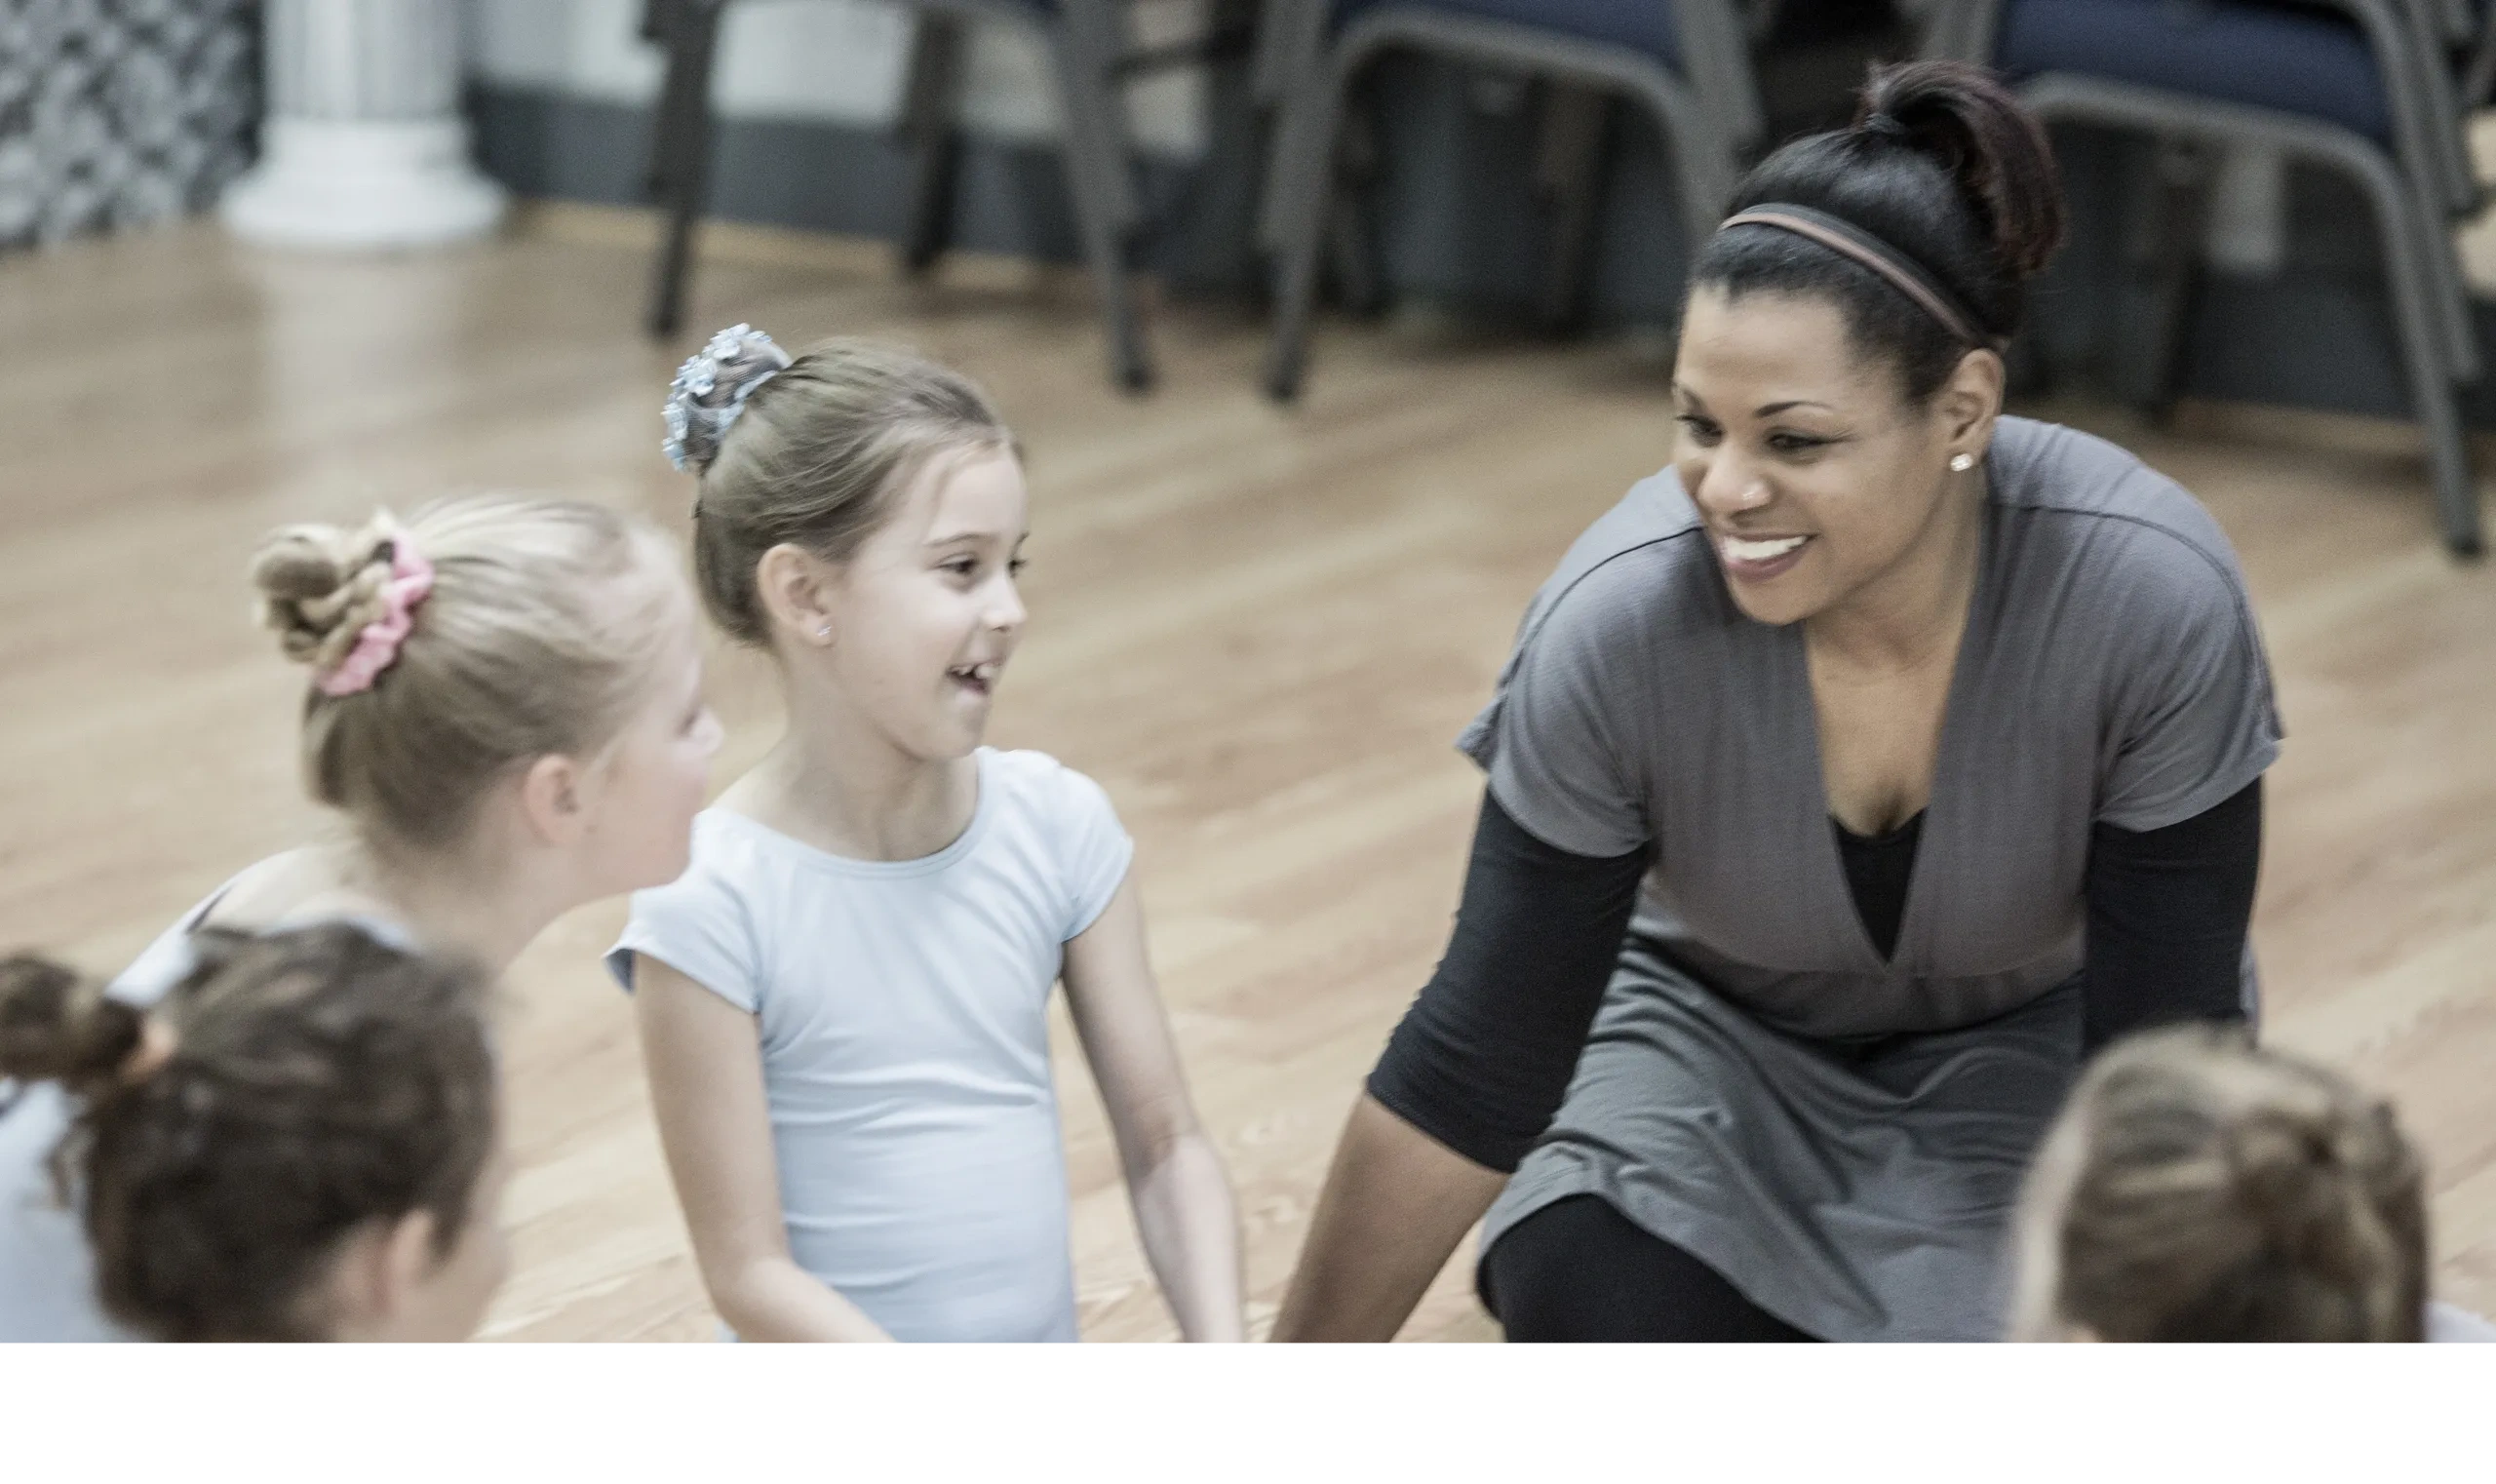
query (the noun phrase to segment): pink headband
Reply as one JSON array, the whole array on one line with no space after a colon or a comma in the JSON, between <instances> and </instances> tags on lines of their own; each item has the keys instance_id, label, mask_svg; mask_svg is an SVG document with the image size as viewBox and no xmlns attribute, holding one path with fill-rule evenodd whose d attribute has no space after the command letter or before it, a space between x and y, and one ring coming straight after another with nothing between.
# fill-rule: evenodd
<instances>
[{"instance_id":1,"label":"pink headband","mask_svg":"<svg viewBox=\"0 0 2496 1484\"><path fill-rule=\"evenodd\" d=\"M338 697L370 690L380 673L396 660L401 646L411 628L411 611L432 590L435 570L404 532L392 537L391 577L381 588L382 615L363 627L352 649L335 667L316 677L317 687L326 696Z\"/></svg>"}]
</instances>

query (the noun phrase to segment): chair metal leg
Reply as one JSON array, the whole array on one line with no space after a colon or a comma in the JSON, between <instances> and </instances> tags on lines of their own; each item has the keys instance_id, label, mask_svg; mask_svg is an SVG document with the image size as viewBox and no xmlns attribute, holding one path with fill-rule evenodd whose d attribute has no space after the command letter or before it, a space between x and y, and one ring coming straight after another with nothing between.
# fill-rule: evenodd
<instances>
[{"instance_id":1,"label":"chair metal leg","mask_svg":"<svg viewBox=\"0 0 2496 1484\"><path fill-rule=\"evenodd\" d=\"M1346 79L1340 64L1326 64L1299 87L1289 104L1269 189L1268 232L1276 267L1272 328L1264 373L1265 390L1276 402L1295 402L1303 386L1320 255L1323 248Z\"/></svg>"},{"instance_id":2,"label":"chair metal leg","mask_svg":"<svg viewBox=\"0 0 2496 1484\"><path fill-rule=\"evenodd\" d=\"M655 128L653 174L667 223L655 269L645 324L651 335L673 335L681 325L695 228L707 201L713 123L709 101L710 79L724 0L667 0L668 67Z\"/></svg>"},{"instance_id":3,"label":"chair metal leg","mask_svg":"<svg viewBox=\"0 0 2496 1484\"><path fill-rule=\"evenodd\" d=\"M2377 221L2415 413L2424 433L2444 544L2457 557L2474 560L2484 553L2479 500L2454 384L2456 377L2441 345L2438 258L2452 255L2448 236L2431 225L2435 212L2421 212L2414 197L2432 190L2432 182L2408 182L2381 156L2354 151L2325 158L2354 179L2369 198Z\"/></svg>"},{"instance_id":4,"label":"chair metal leg","mask_svg":"<svg viewBox=\"0 0 2496 1484\"><path fill-rule=\"evenodd\" d=\"M2478 380L2483 369L2483 357L2476 341L2476 324L2453 234L2453 224L2423 202L2411 203L2426 215L2418 226L2430 250L2429 260L2423 265L2430 275L2437 325L2449 370L2456 380L2466 385Z\"/></svg>"},{"instance_id":5,"label":"chair metal leg","mask_svg":"<svg viewBox=\"0 0 2496 1484\"><path fill-rule=\"evenodd\" d=\"M1270 141L1257 221L1257 246L1269 254L1278 254L1296 229L1283 218L1284 179L1295 172L1293 163L1306 148L1310 94L1325 86L1331 0L1264 0L1257 82L1260 99L1269 114Z\"/></svg>"},{"instance_id":6,"label":"chair metal leg","mask_svg":"<svg viewBox=\"0 0 2496 1484\"><path fill-rule=\"evenodd\" d=\"M1673 175L1673 200L1682 219L1688 260L1695 264L1722 221L1739 177L1734 142L1718 131L1688 96L1653 87L1633 88L1628 95L1645 108L1662 133Z\"/></svg>"},{"instance_id":7,"label":"chair metal leg","mask_svg":"<svg viewBox=\"0 0 2496 1484\"><path fill-rule=\"evenodd\" d=\"M1339 116L1330 209L1323 215L1328 262L1339 303L1349 314L1363 318L1376 317L1385 309L1386 291L1370 212L1374 189L1384 174L1384 149L1374 98L1356 82Z\"/></svg>"},{"instance_id":8,"label":"chair metal leg","mask_svg":"<svg viewBox=\"0 0 2496 1484\"><path fill-rule=\"evenodd\" d=\"M2459 87L2458 106L2467 112L2489 106L2496 90L2496 7L2490 7L2482 20Z\"/></svg>"},{"instance_id":9,"label":"chair metal leg","mask_svg":"<svg viewBox=\"0 0 2496 1484\"><path fill-rule=\"evenodd\" d=\"M1100 299L1112 380L1125 391L1140 392L1150 387L1154 372L1136 303L1128 257L1136 215L1123 98L1117 75L1122 16L1113 0L1062 0L1061 16L1051 40L1065 106L1067 167L1078 227Z\"/></svg>"},{"instance_id":10,"label":"chair metal leg","mask_svg":"<svg viewBox=\"0 0 2496 1484\"><path fill-rule=\"evenodd\" d=\"M1549 264L1540 317L1545 330L1556 333L1575 328L1581 320L1592 264L1612 114L1611 98L1599 90L1559 85L1544 94L1537 176L1550 211Z\"/></svg>"},{"instance_id":11,"label":"chair metal leg","mask_svg":"<svg viewBox=\"0 0 2496 1484\"><path fill-rule=\"evenodd\" d=\"M2424 432L2441 530L2446 546L2457 558L2476 559L2485 551L2479 499L2452 377L2438 351L2434 277L2429 261L2439 243L2419 240L2403 202L2374 194L2416 415Z\"/></svg>"},{"instance_id":12,"label":"chair metal leg","mask_svg":"<svg viewBox=\"0 0 2496 1484\"><path fill-rule=\"evenodd\" d=\"M2150 264L2151 293L2147 316L2152 341L2151 372L2143 396L2144 410L2162 426L2169 420L2189 378L2191 332L2204 288L2204 251L2216 159L2210 146L2192 139L2170 138L2159 141Z\"/></svg>"},{"instance_id":13,"label":"chair metal leg","mask_svg":"<svg viewBox=\"0 0 2496 1484\"><path fill-rule=\"evenodd\" d=\"M663 85L653 123L644 174L643 200L655 203L667 199L667 157L671 136L669 108L671 95ZM673 59L672 42L675 25L676 0L644 0L638 29L642 38L658 46L663 55Z\"/></svg>"},{"instance_id":14,"label":"chair metal leg","mask_svg":"<svg viewBox=\"0 0 2496 1484\"><path fill-rule=\"evenodd\" d=\"M962 145L957 117L966 38L962 20L949 14L924 11L917 14L899 129L912 157L911 185L899 254L906 275L922 276L950 248Z\"/></svg>"},{"instance_id":15,"label":"chair metal leg","mask_svg":"<svg viewBox=\"0 0 2496 1484\"><path fill-rule=\"evenodd\" d=\"M2395 156L2403 169L2414 176L2424 196L2441 201L2446 218L2476 214L2482 196L2463 130L2464 115L2456 97L2456 79L2441 20L2431 13L2439 0L2332 0L2361 26L2378 57L2386 94L2395 113L2395 135L2402 141Z\"/></svg>"}]
</instances>

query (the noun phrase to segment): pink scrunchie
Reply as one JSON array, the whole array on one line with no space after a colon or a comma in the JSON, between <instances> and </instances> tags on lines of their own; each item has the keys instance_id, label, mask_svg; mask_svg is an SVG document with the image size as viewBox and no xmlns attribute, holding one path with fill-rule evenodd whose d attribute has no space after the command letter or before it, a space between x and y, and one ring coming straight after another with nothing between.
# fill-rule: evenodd
<instances>
[{"instance_id":1,"label":"pink scrunchie","mask_svg":"<svg viewBox=\"0 0 2496 1484\"><path fill-rule=\"evenodd\" d=\"M380 591L385 612L361 629L355 645L337 666L316 678L317 688L327 696L339 697L369 690L380 674L396 660L400 647L411 629L410 611L431 592L435 574L431 564L417 552L405 533L393 537L392 577Z\"/></svg>"}]
</instances>

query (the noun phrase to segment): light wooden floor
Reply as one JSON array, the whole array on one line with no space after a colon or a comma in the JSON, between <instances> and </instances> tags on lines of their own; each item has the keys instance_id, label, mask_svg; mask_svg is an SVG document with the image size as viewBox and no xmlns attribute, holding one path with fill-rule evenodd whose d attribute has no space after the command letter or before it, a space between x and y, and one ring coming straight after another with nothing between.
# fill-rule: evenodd
<instances>
[{"instance_id":1,"label":"light wooden floor","mask_svg":"<svg viewBox=\"0 0 2496 1484\"><path fill-rule=\"evenodd\" d=\"M718 239L690 316L699 330L749 319L792 342L840 331L902 336L985 379L1029 443L1035 498L1031 634L1000 702L994 741L1048 749L1104 781L1136 836L1160 969L1204 1112L1239 1186L1260 1329L1284 1283L1338 1124L1380 1042L1441 948L1479 782L1449 743L1486 693L1524 603L1573 535L1666 455L1662 371L1620 349L1469 346L1371 330L1323 334L1306 410L1279 413L1252 393L1256 328L1201 310L1162 318L1166 389L1139 404L1106 390L1080 285L1062 274L969 263L926 292L896 285L877 251L737 232ZM269 525L511 486L612 501L681 526L688 489L658 454L657 402L682 347L651 348L633 330L645 257L632 218L560 213L511 243L444 256L360 263L242 254L204 227L0 261L0 944L38 943L110 969L228 872L315 827L292 774L297 676L248 620L242 560ZM2131 443L2208 500L2242 550L2276 658L2292 740L2277 773L2259 931L2278 1041L2331 1055L2396 1092L2434 1157L2442 1287L2457 1302L2496 1310L2496 570L2459 571L2440 557L2407 430L2207 410L2168 437L2060 408ZM512 1056L522 1173L510 1196L520 1265L488 1330L511 1339L706 1338L711 1332L647 1117L627 1008L595 966L620 913L603 906L559 924L516 970ZM1084 1326L1094 1339L1158 1339L1171 1331L1134 1244L1094 1093L1060 1037ZM756 755L775 724L765 677L726 655L714 690L732 730L721 781ZM1455 1264L1407 1333L1420 1339L1488 1337L1460 1271Z\"/></svg>"}]
</instances>

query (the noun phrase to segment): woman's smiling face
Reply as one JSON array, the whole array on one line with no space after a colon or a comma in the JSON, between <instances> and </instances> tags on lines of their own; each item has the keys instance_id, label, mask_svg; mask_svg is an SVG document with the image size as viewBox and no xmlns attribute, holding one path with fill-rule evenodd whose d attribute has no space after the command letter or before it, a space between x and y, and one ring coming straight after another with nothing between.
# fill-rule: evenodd
<instances>
[{"instance_id":1,"label":"woman's smiling face","mask_svg":"<svg viewBox=\"0 0 2496 1484\"><path fill-rule=\"evenodd\" d=\"M1687 303L1675 376L1677 473L1705 520L1711 543L1736 604L1753 619L1777 626L1808 619L1843 603L1917 550L1944 520L1954 452L1982 452L1999 400L1999 361L1972 353L1928 407L1908 404L1893 367L1863 358L1837 305L1826 299L1764 292L1730 299L1720 287L1695 289Z\"/></svg>"}]
</instances>

